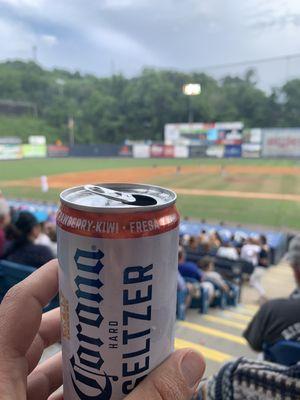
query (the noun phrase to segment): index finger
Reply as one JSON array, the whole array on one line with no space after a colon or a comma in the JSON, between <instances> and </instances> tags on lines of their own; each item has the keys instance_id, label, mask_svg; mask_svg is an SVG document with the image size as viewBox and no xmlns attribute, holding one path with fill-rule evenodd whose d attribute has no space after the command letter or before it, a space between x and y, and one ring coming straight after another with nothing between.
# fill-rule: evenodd
<instances>
[{"instance_id":1,"label":"index finger","mask_svg":"<svg viewBox=\"0 0 300 400\"><path fill-rule=\"evenodd\" d=\"M0 307L0 345L1 351L5 351L6 356L16 357L25 355L31 344L39 328L42 316L42 310L56 294L58 290L58 264L57 260L52 260L36 271L23 281L11 288L4 298Z\"/></svg>"}]
</instances>

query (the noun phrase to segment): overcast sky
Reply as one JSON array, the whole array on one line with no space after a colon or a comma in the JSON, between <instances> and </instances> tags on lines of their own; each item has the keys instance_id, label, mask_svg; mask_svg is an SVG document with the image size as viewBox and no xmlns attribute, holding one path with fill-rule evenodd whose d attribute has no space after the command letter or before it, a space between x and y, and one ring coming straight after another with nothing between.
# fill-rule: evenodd
<instances>
[{"instance_id":1,"label":"overcast sky","mask_svg":"<svg viewBox=\"0 0 300 400\"><path fill-rule=\"evenodd\" d=\"M112 71L121 72L129 76L137 74L144 65L189 71L200 70L205 66L296 53L300 53L300 0L55 0L0 0L0 60L21 58L28 59L32 57L32 47L37 46L37 58L42 65L50 68L55 66L83 72L91 72L101 76L110 75ZM289 62L278 62L258 66L261 86L266 87L280 83L288 77L294 77L300 69L300 58ZM242 68L232 68L212 71L219 76L227 72L240 72Z\"/></svg>"}]
</instances>

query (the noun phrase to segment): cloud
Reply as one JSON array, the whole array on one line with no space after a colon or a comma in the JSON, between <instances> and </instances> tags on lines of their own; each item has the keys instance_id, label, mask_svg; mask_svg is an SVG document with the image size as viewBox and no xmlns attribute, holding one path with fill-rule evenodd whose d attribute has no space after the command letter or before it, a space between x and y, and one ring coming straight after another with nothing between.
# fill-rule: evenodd
<instances>
[{"instance_id":1,"label":"cloud","mask_svg":"<svg viewBox=\"0 0 300 400\"><path fill-rule=\"evenodd\" d=\"M117 70L129 75L134 75L144 66L167 67L183 70L199 70L207 65L217 64L272 56L289 52L299 52L298 40L300 21L300 0L249 0L245 1L225 0L89 0L87 4L81 0L0 0L0 58L11 57L22 57L31 52L32 45L37 45L39 61L49 67L58 66L106 75L110 72L110 65L113 61ZM272 74L262 70L266 80ZM219 75L231 72L224 69ZM281 73L279 67L274 73Z\"/></svg>"},{"instance_id":2,"label":"cloud","mask_svg":"<svg viewBox=\"0 0 300 400\"><path fill-rule=\"evenodd\" d=\"M44 2L44 0L0 0L0 6L2 2L2 4L7 4L5 5L11 6L18 9L27 8L31 8L35 9L40 8L43 6Z\"/></svg>"},{"instance_id":3,"label":"cloud","mask_svg":"<svg viewBox=\"0 0 300 400\"><path fill-rule=\"evenodd\" d=\"M150 2L147 0L103 0L101 7L105 9L119 9L131 7L142 7Z\"/></svg>"},{"instance_id":4,"label":"cloud","mask_svg":"<svg viewBox=\"0 0 300 400\"><path fill-rule=\"evenodd\" d=\"M273 29L285 29L291 27L296 27L300 26L300 3L295 0L273 0L271 1L251 0L248 3L252 4L252 8L256 10L249 13L249 26L258 30Z\"/></svg>"},{"instance_id":5,"label":"cloud","mask_svg":"<svg viewBox=\"0 0 300 400\"><path fill-rule=\"evenodd\" d=\"M0 38L1 58L4 59L12 57L15 57L16 54L23 58L29 58L31 53L31 49L35 42L36 38L34 34L28 30L26 28L23 24L15 21L9 20L5 20L0 18Z\"/></svg>"},{"instance_id":6,"label":"cloud","mask_svg":"<svg viewBox=\"0 0 300 400\"><path fill-rule=\"evenodd\" d=\"M58 40L56 36L47 34L42 34L40 37L40 41L48 46L52 47L58 43Z\"/></svg>"}]
</instances>

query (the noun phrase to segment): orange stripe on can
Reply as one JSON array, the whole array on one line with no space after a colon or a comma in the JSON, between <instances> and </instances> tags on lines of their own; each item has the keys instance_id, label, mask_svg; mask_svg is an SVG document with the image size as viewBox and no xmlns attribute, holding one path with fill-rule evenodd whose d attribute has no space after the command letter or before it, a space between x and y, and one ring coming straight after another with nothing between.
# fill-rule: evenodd
<instances>
[{"instance_id":1,"label":"orange stripe on can","mask_svg":"<svg viewBox=\"0 0 300 400\"><path fill-rule=\"evenodd\" d=\"M161 234L174 229L179 225L180 218L175 205L156 211L128 213L109 213L105 214L101 213L92 213L78 210L62 205L57 214L57 225L62 229L71 233L81 236L101 238L111 238L118 239L147 237Z\"/></svg>"}]
</instances>

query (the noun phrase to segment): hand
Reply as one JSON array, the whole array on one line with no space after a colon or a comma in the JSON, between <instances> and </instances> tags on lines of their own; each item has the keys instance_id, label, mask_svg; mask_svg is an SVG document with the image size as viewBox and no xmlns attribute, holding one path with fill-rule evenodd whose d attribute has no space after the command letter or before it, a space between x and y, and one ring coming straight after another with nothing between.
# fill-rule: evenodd
<instances>
[{"instance_id":1,"label":"hand","mask_svg":"<svg viewBox=\"0 0 300 400\"><path fill-rule=\"evenodd\" d=\"M0 309L0 347L1 351L0 366L0 375L1 399L10 400L54 400L63 399L61 394L53 394L62 384L62 360L60 352L39 365L38 363L45 348L59 340L60 332L60 317L58 308L42 315L43 308L56 295L58 288L57 260L52 260L23 281L10 290L3 300ZM205 366L203 358L192 350L187 349L175 352L160 366L149 375L125 400L139 400L143 399L152 400L187 400L191 398L204 372Z\"/></svg>"}]
</instances>

